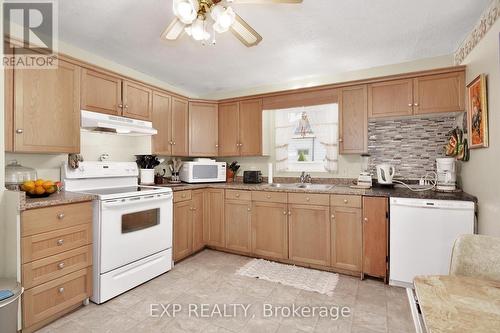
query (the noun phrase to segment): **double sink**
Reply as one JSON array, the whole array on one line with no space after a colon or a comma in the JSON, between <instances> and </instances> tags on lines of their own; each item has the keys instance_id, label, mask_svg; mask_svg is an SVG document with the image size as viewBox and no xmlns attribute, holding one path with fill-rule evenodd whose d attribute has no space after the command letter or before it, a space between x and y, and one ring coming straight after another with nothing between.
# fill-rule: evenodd
<instances>
[{"instance_id":1,"label":"double sink","mask_svg":"<svg viewBox=\"0 0 500 333\"><path fill-rule=\"evenodd\" d=\"M325 191L333 189L334 185L319 184L303 183L274 183L269 185L270 187L288 189L302 189L319 190L323 190Z\"/></svg>"}]
</instances>

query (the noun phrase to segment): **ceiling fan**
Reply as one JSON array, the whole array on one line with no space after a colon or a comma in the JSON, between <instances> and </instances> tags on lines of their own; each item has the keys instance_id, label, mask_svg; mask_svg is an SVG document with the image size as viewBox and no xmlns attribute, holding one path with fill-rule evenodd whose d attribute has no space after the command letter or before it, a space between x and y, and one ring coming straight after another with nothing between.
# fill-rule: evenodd
<instances>
[{"instance_id":1,"label":"ceiling fan","mask_svg":"<svg viewBox=\"0 0 500 333\"><path fill-rule=\"evenodd\" d=\"M259 4L282 3L289 3L291 4L300 3L304 0L173 0L173 10L176 17L165 30L161 36L162 39L171 40L176 40L185 32L195 40L200 41L204 44L212 37L212 44L215 44L215 33L223 33L229 31L245 45L249 47L257 45L263 38L229 6L232 3L254 3ZM209 29L213 31L210 35Z\"/></svg>"}]
</instances>

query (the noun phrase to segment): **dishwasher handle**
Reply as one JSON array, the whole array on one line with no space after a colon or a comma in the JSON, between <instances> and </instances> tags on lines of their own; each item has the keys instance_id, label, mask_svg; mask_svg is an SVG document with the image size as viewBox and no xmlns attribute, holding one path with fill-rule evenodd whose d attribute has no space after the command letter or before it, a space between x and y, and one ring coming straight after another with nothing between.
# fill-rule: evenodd
<instances>
[{"instance_id":1,"label":"dishwasher handle","mask_svg":"<svg viewBox=\"0 0 500 333\"><path fill-rule=\"evenodd\" d=\"M474 202L453 200L433 200L421 199L399 198L391 198L390 203L391 207L395 207L399 206L406 207L427 208L432 209L462 210L469 210L474 209Z\"/></svg>"}]
</instances>

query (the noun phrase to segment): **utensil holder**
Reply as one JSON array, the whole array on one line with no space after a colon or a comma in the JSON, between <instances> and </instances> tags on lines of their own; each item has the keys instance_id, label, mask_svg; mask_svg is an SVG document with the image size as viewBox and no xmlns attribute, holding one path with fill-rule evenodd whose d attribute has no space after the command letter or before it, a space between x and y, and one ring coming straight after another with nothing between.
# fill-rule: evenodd
<instances>
[{"instance_id":1,"label":"utensil holder","mask_svg":"<svg viewBox=\"0 0 500 333\"><path fill-rule=\"evenodd\" d=\"M154 169L140 169L140 184L145 185L153 185L154 183Z\"/></svg>"}]
</instances>

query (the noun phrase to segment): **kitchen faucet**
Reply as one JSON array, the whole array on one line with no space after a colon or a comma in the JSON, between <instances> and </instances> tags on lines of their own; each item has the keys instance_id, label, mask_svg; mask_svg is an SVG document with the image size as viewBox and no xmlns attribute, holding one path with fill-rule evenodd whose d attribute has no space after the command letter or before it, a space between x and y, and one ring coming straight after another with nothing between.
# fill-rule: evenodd
<instances>
[{"instance_id":1,"label":"kitchen faucet","mask_svg":"<svg viewBox=\"0 0 500 333\"><path fill-rule=\"evenodd\" d=\"M312 182L312 178L310 174L306 174L305 171L303 171L300 176L299 179L300 183L310 183Z\"/></svg>"}]
</instances>

